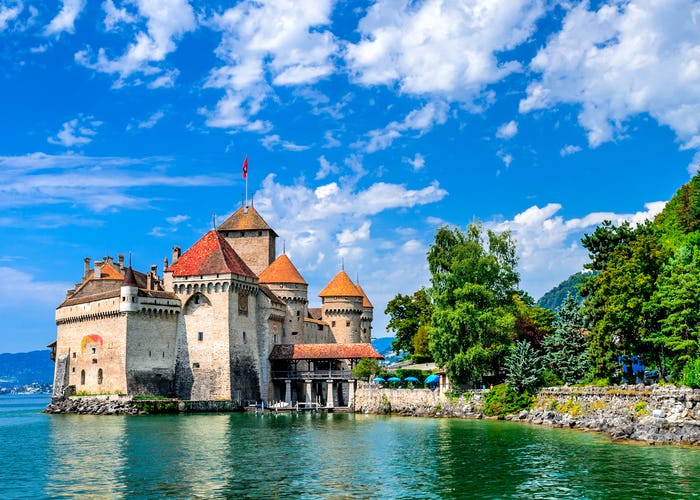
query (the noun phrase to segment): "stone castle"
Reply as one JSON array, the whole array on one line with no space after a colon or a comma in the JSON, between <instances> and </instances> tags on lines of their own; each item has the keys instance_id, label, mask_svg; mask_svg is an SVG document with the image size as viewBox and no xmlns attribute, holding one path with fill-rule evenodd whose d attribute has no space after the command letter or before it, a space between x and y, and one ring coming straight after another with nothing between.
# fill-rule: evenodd
<instances>
[{"instance_id":1,"label":"stone castle","mask_svg":"<svg viewBox=\"0 0 700 500\"><path fill-rule=\"evenodd\" d=\"M341 270L320 293L322 308L308 308L308 284L285 253L276 257L276 233L252 206L243 206L215 229L208 232L184 253L174 246L170 263L165 258L162 278L154 264L146 274L125 265L124 256L102 258L91 267L91 259L85 258L83 278L56 309L57 340L50 345L55 363L54 397L72 393L167 396L187 400L205 400L317 402L329 407L352 405L355 383L351 369L360 358L382 358L371 346L373 306L360 286Z\"/></svg>"}]
</instances>

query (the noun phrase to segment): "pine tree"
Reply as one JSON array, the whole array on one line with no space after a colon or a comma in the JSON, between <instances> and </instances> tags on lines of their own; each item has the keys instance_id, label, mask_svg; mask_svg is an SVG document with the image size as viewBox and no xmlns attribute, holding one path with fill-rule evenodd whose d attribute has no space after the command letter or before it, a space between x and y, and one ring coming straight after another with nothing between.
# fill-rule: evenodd
<instances>
[{"instance_id":1,"label":"pine tree","mask_svg":"<svg viewBox=\"0 0 700 500\"><path fill-rule=\"evenodd\" d=\"M516 343L507 359L505 363L505 368L507 375L506 383L512 389L517 392L529 391L536 388L540 383L543 370L541 358L536 349L527 341L521 340Z\"/></svg>"},{"instance_id":2,"label":"pine tree","mask_svg":"<svg viewBox=\"0 0 700 500\"><path fill-rule=\"evenodd\" d=\"M545 338L543 345L545 353L545 362L548 368L566 383L578 383L584 378L589 367L587 344L584 334L584 319L580 312L580 305L574 296L569 293L559 309L555 323L555 330L553 334Z\"/></svg>"}]
</instances>

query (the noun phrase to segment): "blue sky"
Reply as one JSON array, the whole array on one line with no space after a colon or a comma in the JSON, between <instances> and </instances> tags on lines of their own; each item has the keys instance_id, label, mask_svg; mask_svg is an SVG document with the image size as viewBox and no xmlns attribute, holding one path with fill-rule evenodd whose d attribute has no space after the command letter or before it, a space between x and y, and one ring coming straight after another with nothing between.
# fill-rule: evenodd
<instances>
[{"instance_id":1,"label":"blue sky","mask_svg":"<svg viewBox=\"0 0 700 500\"><path fill-rule=\"evenodd\" d=\"M436 228L445 223L463 228L476 218L495 230L510 229L518 243L522 288L536 298L580 268L587 259L578 240L604 219L640 221L657 213L700 164L700 2L691 0L584 2L507 0L334 2L326 0L235 2L46 0L0 0L1 109L0 181L0 353L40 349L55 338L54 310L70 286L81 279L83 258L132 253L134 266L143 271L170 255L173 244L187 248L240 205L245 188L240 165L249 156L249 191L256 207L282 237L287 253L310 284L311 306L320 304L316 295L341 267L360 282L375 305L375 336L385 336L384 306L397 293L411 293L429 282L424 256Z\"/></svg>"}]
</instances>

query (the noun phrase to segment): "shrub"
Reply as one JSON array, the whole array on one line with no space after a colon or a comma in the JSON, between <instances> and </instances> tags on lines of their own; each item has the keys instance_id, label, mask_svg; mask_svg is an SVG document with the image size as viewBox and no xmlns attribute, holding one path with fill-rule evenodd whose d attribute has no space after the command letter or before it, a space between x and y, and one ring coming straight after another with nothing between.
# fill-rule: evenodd
<instances>
[{"instance_id":1,"label":"shrub","mask_svg":"<svg viewBox=\"0 0 700 500\"><path fill-rule=\"evenodd\" d=\"M542 376L544 387L554 387L563 385L562 379L557 376L551 369L545 369Z\"/></svg>"},{"instance_id":2,"label":"shrub","mask_svg":"<svg viewBox=\"0 0 700 500\"><path fill-rule=\"evenodd\" d=\"M483 410L484 414L488 416L495 416L499 418L503 418L508 415L531 409L535 401L535 397L531 395L527 391L519 393L511 389L505 384L499 384L491 389L485 394Z\"/></svg>"},{"instance_id":3,"label":"shrub","mask_svg":"<svg viewBox=\"0 0 700 500\"><path fill-rule=\"evenodd\" d=\"M682 374L681 383L686 386L693 388L700 388L700 358L696 358L686 364L683 370Z\"/></svg>"}]
</instances>

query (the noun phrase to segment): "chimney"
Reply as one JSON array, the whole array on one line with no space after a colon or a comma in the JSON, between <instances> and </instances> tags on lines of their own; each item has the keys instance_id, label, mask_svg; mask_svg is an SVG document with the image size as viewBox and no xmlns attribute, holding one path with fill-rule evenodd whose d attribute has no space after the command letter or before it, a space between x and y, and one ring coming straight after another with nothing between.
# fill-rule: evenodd
<instances>
[{"instance_id":1,"label":"chimney","mask_svg":"<svg viewBox=\"0 0 700 500\"><path fill-rule=\"evenodd\" d=\"M167 270L169 266L168 258L166 257L163 262L164 272L167 271Z\"/></svg>"},{"instance_id":2,"label":"chimney","mask_svg":"<svg viewBox=\"0 0 700 500\"><path fill-rule=\"evenodd\" d=\"M84 273L83 280L87 279L90 269L90 265L91 259L88 257L87 256L84 260Z\"/></svg>"},{"instance_id":3,"label":"chimney","mask_svg":"<svg viewBox=\"0 0 700 500\"><path fill-rule=\"evenodd\" d=\"M173 265L177 263L180 257L181 253L181 248L178 246L173 246L172 257L172 263Z\"/></svg>"},{"instance_id":4,"label":"chimney","mask_svg":"<svg viewBox=\"0 0 700 500\"><path fill-rule=\"evenodd\" d=\"M95 261L94 266L94 278L98 279L101 278L101 270L103 263L102 261Z\"/></svg>"},{"instance_id":5,"label":"chimney","mask_svg":"<svg viewBox=\"0 0 700 500\"><path fill-rule=\"evenodd\" d=\"M124 254L118 254L118 262L119 268L121 273L123 273L125 268L124 267L124 261L125 257Z\"/></svg>"}]
</instances>

